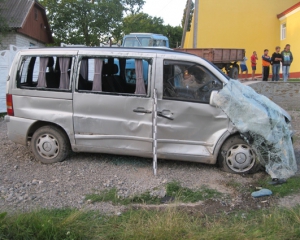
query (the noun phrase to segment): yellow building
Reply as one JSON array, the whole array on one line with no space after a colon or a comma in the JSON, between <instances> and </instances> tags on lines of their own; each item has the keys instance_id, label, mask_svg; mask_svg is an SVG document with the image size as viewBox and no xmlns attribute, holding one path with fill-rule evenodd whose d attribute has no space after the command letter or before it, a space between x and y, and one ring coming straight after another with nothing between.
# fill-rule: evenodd
<instances>
[{"instance_id":1,"label":"yellow building","mask_svg":"<svg viewBox=\"0 0 300 240\"><path fill-rule=\"evenodd\" d=\"M247 65L251 74L251 65L250 58L253 52L256 50L258 57L256 74L261 74L262 70L262 63L261 59L264 49L269 49L269 55L272 55L276 46L281 46L282 51L287 42L291 45L291 52L293 53L294 59L290 69L290 77L300 77L300 4L299 0L254 0L250 1L244 0L199 0L198 23L196 48L242 48L246 49ZM184 45L185 48L191 48L195 47L193 43L194 35L194 22L192 21L191 31L187 32Z\"/></svg>"}]
</instances>

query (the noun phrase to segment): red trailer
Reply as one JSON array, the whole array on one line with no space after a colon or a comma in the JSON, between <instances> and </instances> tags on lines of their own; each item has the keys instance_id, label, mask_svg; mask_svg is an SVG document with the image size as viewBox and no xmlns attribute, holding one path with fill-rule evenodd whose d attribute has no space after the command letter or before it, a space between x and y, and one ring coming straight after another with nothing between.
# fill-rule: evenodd
<instances>
[{"instance_id":1,"label":"red trailer","mask_svg":"<svg viewBox=\"0 0 300 240\"><path fill-rule=\"evenodd\" d=\"M230 78L236 79L238 78L239 70L239 66L237 63L238 61L242 61L245 56L245 49L239 49L217 48L177 48L173 50L184 52L185 52L196 55L205 59L209 60L221 69L223 69L227 73Z\"/></svg>"}]
</instances>

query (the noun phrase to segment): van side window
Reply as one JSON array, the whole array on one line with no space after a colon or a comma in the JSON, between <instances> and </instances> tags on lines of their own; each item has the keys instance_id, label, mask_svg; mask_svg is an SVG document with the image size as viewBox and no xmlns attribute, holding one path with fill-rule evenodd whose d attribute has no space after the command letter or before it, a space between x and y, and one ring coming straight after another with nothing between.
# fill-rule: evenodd
<instances>
[{"instance_id":1,"label":"van side window","mask_svg":"<svg viewBox=\"0 0 300 240\"><path fill-rule=\"evenodd\" d=\"M60 91L70 90L71 88L70 82L73 59L72 57L48 56L24 56L21 61L17 76L17 87L20 88L28 89Z\"/></svg>"},{"instance_id":2,"label":"van side window","mask_svg":"<svg viewBox=\"0 0 300 240\"><path fill-rule=\"evenodd\" d=\"M212 91L222 89L222 85L221 81L216 78L209 70L200 65L188 62L174 61L164 61L163 72L163 98L168 99L186 101L191 101L205 103L209 103L210 96Z\"/></svg>"},{"instance_id":3,"label":"van side window","mask_svg":"<svg viewBox=\"0 0 300 240\"><path fill-rule=\"evenodd\" d=\"M87 57L83 56L80 62L80 67L78 77L78 88L79 92L86 91L95 93L104 92L102 93L123 94L132 94L136 95L147 96L149 67L151 60L142 59L122 58L107 58Z\"/></svg>"}]
</instances>

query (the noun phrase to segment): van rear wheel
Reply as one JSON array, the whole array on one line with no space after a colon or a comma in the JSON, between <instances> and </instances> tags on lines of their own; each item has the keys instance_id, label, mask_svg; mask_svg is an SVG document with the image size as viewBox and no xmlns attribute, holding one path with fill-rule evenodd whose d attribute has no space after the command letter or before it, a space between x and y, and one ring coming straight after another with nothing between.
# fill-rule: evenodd
<instances>
[{"instance_id":1,"label":"van rear wheel","mask_svg":"<svg viewBox=\"0 0 300 240\"><path fill-rule=\"evenodd\" d=\"M243 140L239 135L235 135L226 140L221 149L218 156L218 162L220 169L226 172L235 173L239 174L254 173L258 171L261 167L256 152L252 149L250 145Z\"/></svg>"},{"instance_id":2,"label":"van rear wheel","mask_svg":"<svg viewBox=\"0 0 300 240\"><path fill-rule=\"evenodd\" d=\"M69 153L70 149L70 145L67 137L62 130L57 127L53 126L44 126L35 131L32 137L31 144L31 148L37 160L43 163L47 164L54 163L62 161L66 158Z\"/></svg>"}]
</instances>

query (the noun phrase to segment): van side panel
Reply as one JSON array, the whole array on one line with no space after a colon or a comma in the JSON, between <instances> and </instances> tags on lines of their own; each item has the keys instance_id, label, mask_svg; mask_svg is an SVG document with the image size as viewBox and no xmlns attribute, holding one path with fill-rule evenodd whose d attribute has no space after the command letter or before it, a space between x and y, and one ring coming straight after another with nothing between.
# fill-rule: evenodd
<instances>
[{"instance_id":1,"label":"van side panel","mask_svg":"<svg viewBox=\"0 0 300 240\"><path fill-rule=\"evenodd\" d=\"M70 139L71 144L74 143L73 123L72 118L73 113L72 100L72 93L64 93L69 95L70 99L50 98L36 97L28 95L27 96L15 95L13 96L13 100L15 116L26 119L32 119L36 121L40 121L52 123L56 124L62 127L66 132ZM25 131L28 132L28 129Z\"/></svg>"},{"instance_id":2,"label":"van side panel","mask_svg":"<svg viewBox=\"0 0 300 240\"><path fill-rule=\"evenodd\" d=\"M27 145L27 136L29 128L37 121L29 119L28 119L10 116L5 116L5 120L7 124L7 128L8 138L12 141L19 144L23 145Z\"/></svg>"}]
</instances>

